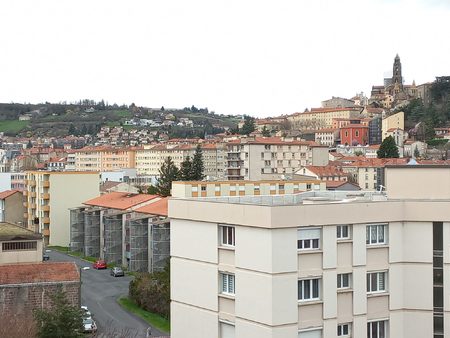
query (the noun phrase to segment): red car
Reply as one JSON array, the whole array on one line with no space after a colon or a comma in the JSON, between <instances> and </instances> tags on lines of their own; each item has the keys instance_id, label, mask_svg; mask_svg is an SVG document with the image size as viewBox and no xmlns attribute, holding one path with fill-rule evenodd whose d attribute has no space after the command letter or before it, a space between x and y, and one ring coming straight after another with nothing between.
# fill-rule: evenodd
<instances>
[{"instance_id":1,"label":"red car","mask_svg":"<svg viewBox=\"0 0 450 338\"><path fill-rule=\"evenodd\" d=\"M107 265L106 261L102 260L98 260L93 264L93 268L96 269L107 269Z\"/></svg>"}]
</instances>

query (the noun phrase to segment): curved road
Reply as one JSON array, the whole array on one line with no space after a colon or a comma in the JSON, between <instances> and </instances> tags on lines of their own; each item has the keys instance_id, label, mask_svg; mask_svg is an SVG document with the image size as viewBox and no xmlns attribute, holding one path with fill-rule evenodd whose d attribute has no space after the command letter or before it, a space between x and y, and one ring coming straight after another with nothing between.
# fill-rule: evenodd
<instances>
[{"instance_id":1,"label":"curved road","mask_svg":"<svg viewBox=\"0 0 450 338\"><path fill-rule=\"evenodd\" d=\"M128 294L128 286L132 278L131 276L119 277L111 277L109 269L103 270L98 270L92 269L92 264L83 260L53 250L48 253L51 261L74 261L80 268L89 267L89 271L81 269L82 282L81 291L81 304L87 306L98 326L98 331L96 337L146 337L146 333L149 326L145 321L124 310L116 301L119 298ZM163 336L164 334L153 328L151 328L152 337Z\"/></svg>"}]
</instances>

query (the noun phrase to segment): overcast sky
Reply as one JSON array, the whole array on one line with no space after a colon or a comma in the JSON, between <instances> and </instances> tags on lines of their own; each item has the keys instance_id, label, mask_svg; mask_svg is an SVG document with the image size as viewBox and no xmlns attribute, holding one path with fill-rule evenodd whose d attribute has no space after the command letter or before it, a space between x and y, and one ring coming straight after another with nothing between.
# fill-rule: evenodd
<instances>
[{"instance_id":1,"label":"overcast sky","mask_svg":"<svg viewBox=\"0 0 450 338\"><path fill-rule=\"evenodd\" d=\"M391 71L396 52L400 55L406 84L415 79L417 84L434 80L435 76L450 75L450 19L450 0L254 0L203 0L118 1L110 0L0 0L0 102L45 102L73 101L85 98L152 107L183 107L188 106L207 107L217 113L245 113L257 116L287 114L318 106L322 100L335 96L351 97L362 90L369 96L372 84L382 84L384 75Z\"/></svg>"}]
</instances>

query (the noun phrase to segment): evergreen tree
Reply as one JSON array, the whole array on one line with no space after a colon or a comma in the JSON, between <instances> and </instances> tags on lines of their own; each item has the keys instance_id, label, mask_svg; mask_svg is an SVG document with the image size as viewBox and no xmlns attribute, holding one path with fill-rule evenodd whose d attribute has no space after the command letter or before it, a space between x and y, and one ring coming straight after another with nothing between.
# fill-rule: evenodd
<instances>
[{"instance_id":1,"label":"evergreen tree","mask_svg":"<svg viewBox=\"0 0 450 338\"><path fill-rule=\"evenodd\" d=\"M254 131L255 131L255 118L247 115L245 116L244 117L244 124L240 132L243 135L247 135L247 136Z\"/></svg>"},{"instance_id":2,"label":"evergreen tree","mask_svg":"<svg viewBox=\"0 0 450 338\"><path fill-rule=\"evenodd\" d=\"M397 146L393 137L391 136L387 136L383 141L380 146L379 150L377 152L377 157L380 158L399 158L399 152Z\"/></svg>"},{"instance_id":3,"label":"evergreen tree","mask_svg":"<svg viewBox=\"0 0 450 338\"><path fill-rule=\"evenodd\" d=\"M71 123L68 130L68 134L71 135L75 135L76 131L75 127L74 127L73 123Z\"/></svg>"},{"instance_id":4,"label":"evergreen tree","mask_svg":"<svg viewBox=\"0 0 450 338\"><path fill-rule=\"evenodd\" d=\"M180 179L183 181L188 181L192 180L193 169L192 166L193 164L190 158L190 156L187 156L185 160L181 163L180 170Z\"/></svg>"},{"instance_id":5,"label":"evergreen tree","mask_svg":"<svg viewBox=\"0 0 450 338\"><path fill-rule=\"evenodd\" d=\"M62 337L67 338L74 338L83 337L83 323L82 312L78 306L72 306L68 301L66 295L61 286L58 286L57 291L50 296L53 303L53 307L49 309L39 309L34 312L34 316L37 323L38 331L38 338L58 338Z\"/></svg>"},{"instance_id":6,"label":"evergreen tree","mask_svg":"<svg viewBox=\"0 0 450 338\"><path fill-rule=\"evenodd\" d=\"M269 137L271 136L270 131L265 127L267 126L264 126L262 131L262 135L265 137Z\"/></svg>"},{"instance_id":7,"label":"evergreen tree","mask_svg":"<svg viewBox=\"0 0 450 338\"><path fill-rule=\"evenodd\" d=\"M159 170L159 177L156 185L156 189L159 195L165 197L170 195L171 191L171 187L172 181L175 181L179 179L179 170L176 166L172 160L170 155L164 162Z\"/></svg>"},{"instance_id":8,"label":"evergreen tree","mask_svg":"<svg viewBox=\"0 0 450 338\"><path fill-rule=\"evenodd\" d=\"M156 187L152 185L150 185L147 190L147 193L153 195L157 195L158 193L158 191Z\"/></svg>"},{"instance_id":9,"label":"evergreen tree","mask_svg":"<svg viewBox=\"0 0 450 338\"><path fill-rule=\"evenodd\" d=\"M197 145L193 158L192 163L192 167L191 180L195 180L199 181L203 179L204 177L203 173L205 169L204 166L202 150L200 146L201 145Z\"/></svg>"},{"instance_id":10,"label":"evergreen tree","mask_svg":"<svg viewBox=\"0 0 450 338\"><path fill-rule=\"evenodd\" d=\"M33 145L31 141L32 140L29 140L26 146L27 149L29 149L33 147Z\"/></svg>"}]
</instances>

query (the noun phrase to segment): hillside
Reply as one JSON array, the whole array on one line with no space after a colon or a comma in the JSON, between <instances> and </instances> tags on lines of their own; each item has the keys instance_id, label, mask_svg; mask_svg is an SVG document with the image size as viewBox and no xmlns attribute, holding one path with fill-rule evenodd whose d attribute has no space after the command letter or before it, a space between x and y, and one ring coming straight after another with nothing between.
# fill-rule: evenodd
<instances>
[{"instance_id":1,"label":"hillside","mask_svg":"<svg viewBox=\"0 0 450 338\"><path fill-rule=\"evenodd\" d=\"M115 126L122 125L133 119L145 119L163 121L172 114L171 118L175 123L182 118L189 119L193 122L193 126L189 128L177 126L163 126L156 128L161 131L165 131L172 137L192 137L196 136L203 137L205 133L212 134L223 132L225 128L234 128L239 120L236 116L230 116L218 115L205 109L199 109L195 107L179 109L158 109L142 107L138 107L133 104L129 106L107 105L103 101L99 102L85 100L75 104L54 104L50 103L36 104L0 103L0 131L9 136L24 136L28 137L47 136L63 136L71 134L79 135L96 133L103 126ZM151 128L153 127L124 126L128 128ZM24 120L19 121L19 117Z\"/></svg>"}]
</instances>

